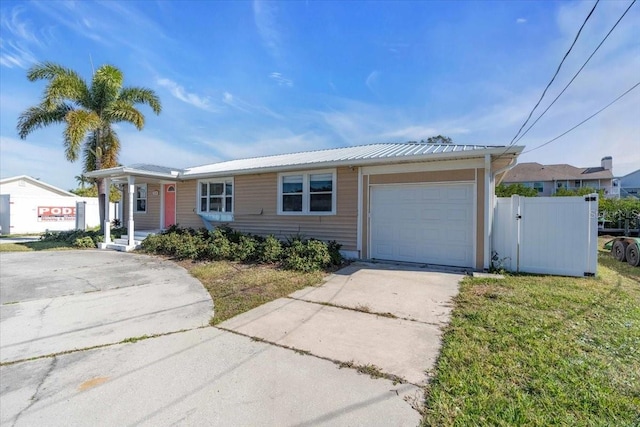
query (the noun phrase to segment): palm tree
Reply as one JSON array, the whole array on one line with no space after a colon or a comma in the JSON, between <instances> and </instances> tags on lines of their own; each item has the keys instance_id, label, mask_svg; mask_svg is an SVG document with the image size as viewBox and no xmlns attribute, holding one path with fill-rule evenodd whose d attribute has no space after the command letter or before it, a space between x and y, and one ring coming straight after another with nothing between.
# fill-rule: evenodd
<instances>
[{"instance_id":1,"label":"palm tree","mask_svg":"<svg viewBox=\"0 0 640 427\"><path fill-rule=\"evenodd\" d=\"M94 72L90 86L74 71L54 63L46 62L34 66L26 72L29 81L48 80L41 103L26 110L19 116L17 128L20 138L25 139L32 131L53 124L65 124L63 136L66 159L72 162L76 161L82 152L84 163L82 172L87 172L116 166L120 149L120 141L112 126L114 123L129 122L141 131L144 126L145 117L134 105L139 104L146 104L158 115L161 111L161 102L153 90L140 87L123 87L123 73L113 65L103 65ZM103 178L97 180L99 197L101 229L104 223L104 209L106 190Z\"/></svg>"},{"instance_id":2,"label":"palm tree","mask_svg":"<svg viewBox=\"0 0 640 427\"><path fill-rule=\"evenodd\" d=\"M90 184L91 183L91 179L86 177L83 175L76 175L74 178L82 190L83 189L84 189L86 184Z\"/></svg>"}]
</instances>

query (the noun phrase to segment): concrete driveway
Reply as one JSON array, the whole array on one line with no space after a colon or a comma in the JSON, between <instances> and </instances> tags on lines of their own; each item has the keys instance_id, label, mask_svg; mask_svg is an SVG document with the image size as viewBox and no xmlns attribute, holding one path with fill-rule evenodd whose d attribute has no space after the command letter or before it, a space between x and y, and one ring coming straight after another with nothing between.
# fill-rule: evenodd
<instances>
[{"instance_id":1,"label":"concrete driveway","mask_svg":"<svg viewBox=\"0 0 640 427\"><path fill-rule=\"evenodd\" d=\"M90 251L26 252L0 254L1 273L0 296L0 361L4 363L70 350L114 343L147 335L163 334L207 325L213 313L213 305L209 295L199 282L175 264L148 256L96 250Z\"/></svg>"},{"instance_id":2,"label":"concrete driveway","mask_svg":"<svg viewBox=\"0 0 640 427\"><path fill-rule=\"evenodd\" d=\"M398 384L386 379L374 379L321 358L299 353L223 330L206 326L212 313L212 302L200 284L174 264L141 255L99 251L66 251L62 252L0 253L0 356L0 425L15 426L45 425L105 425L329 425L416 426L421 418L414 406L423 400L421 389L411 384ZM346 273L332 277L349 281ZM310 293L326 288L309 288Z\"/></svg>"},{"instance_id":3,"label":"concrete driveway","mask_svg":"<svg viewBox=\"0 0 640 427\"><path fill-rule=\"evenodd\" d=\"M383 373L419 386L425 385L429 379L428 374L433 368L441 346L442 327L450 320L451 300L458 292L458 284L464 274L450 271L436 271L404 265L356 263L334 274L321 287L310 287L291 294L288 298L278 299L222 323L218 327L272 343L310 353L317 356L338 362L376 368Z\"/></svg>"}]
</instances>

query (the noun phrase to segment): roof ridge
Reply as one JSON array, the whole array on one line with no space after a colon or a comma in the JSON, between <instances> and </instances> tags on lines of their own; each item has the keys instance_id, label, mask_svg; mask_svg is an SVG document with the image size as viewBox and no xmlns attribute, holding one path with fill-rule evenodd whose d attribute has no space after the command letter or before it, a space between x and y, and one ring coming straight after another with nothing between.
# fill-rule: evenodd
<instances>
[{"instance_id":1,"label":"roof ridge","mask_svg":"<svg viewBox=\"0 0 640 427\"><path fill-rule=\"evenodd\" d=\"M452 146L475 147L496 148L505 147L498 145L462 144L433 144L425 142L409 141L405 142L384 142L354 145L343 147L326 148L314 150L299 151L286 153L274 154L261 156L245 157L227 160L187 167L183 170L189 170L211 165L237 161L243 161L259 159L265 159L283 156L292 156L302 154L320 153L357 148L379 146L408 145L437 146Z\"/></svg>"}]
</instances>

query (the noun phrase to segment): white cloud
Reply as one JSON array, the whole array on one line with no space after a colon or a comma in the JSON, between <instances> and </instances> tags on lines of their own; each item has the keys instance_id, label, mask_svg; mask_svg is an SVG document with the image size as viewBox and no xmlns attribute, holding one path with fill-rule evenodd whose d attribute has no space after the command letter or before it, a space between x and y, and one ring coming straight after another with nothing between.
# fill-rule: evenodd
<instances>
[{"instance_id":1,"label":"white cloud","mask_svg":"<svg viewBox=\"0 0 640 427\"><path fill-rule=\"evenodd\" d=\"M516 21L516 23L521 24L527 23L527 19L523 18L518 18Z\"/></svg>"},{"instance_id":2,"label":"white cloud","mask_svg":"<svg viewBox=\"0 0 640 427\"><path fill-rule=\"evenodd\" d=\"M281 55L281 51L282 37L277 22L277 3L260 0L254 0L253 5L254 19L257 30L262 39L264 44L269 52L278 59Z\"/></svg>"},{"instance_id":3,"label":"white cloud","mask_svg":"<svg viewBox=\"0 0 640 427\"><path fill-rule=\"evenodd\" d=\"M366 86L372 91L372 92L377 93L376 88L379 78L381 74L378 70L373 70L367 77L365 81Z\"/></svg>"},{"instance_id":4,"label":"white cloud","mask_svg":"<svg viewBox=\"0 0 640 427\"><path fill-rule=\"evenodd\" d=\"M229 139L198 138L198 141L216 151L222 160L230 160L296 152L303 151L318 150L333 147L332 141L327 137L312 132L296 133L286 128L277 128L275 129L262 129L252 132L250 136L238 136L237 138ZM204 163L200 161L199 165Z\"/></svg>"},{"instance_id":5,"label":"white cloud","mask_svg":"<svg viewBox=\"0 0 640 427\"><path fill-rule=\"evenodd\" d=\"M127 165L138 163L146 163L164 166L181 168L209 162L210 163L217 161L219 159L212 154L204 153L193 144L189 146L184 139L179 146L144 132L122 132L119 136L123 143L120 156L120 163Z\"/></svg>"},{"instance_id":6,"label":"white cloud","mask_svg":"<svg viewBox=\"0 0 640 427\"><path fill-rule=\"evenodd\" d=\"M3 178L21 175L26 175L38 178L45 182L66 190L77 187L74 176L81 174L82 162L69 163L65 158L62 144L53 143L49 145L43 145L0 135L0 145L2 154L0 158L0 168Z\"/></svg>"},{"instance_id":7,"label":"white cloud","mask_svg":"<svg viewBox=\"0 0 640 427\"><path fill-rule=\"evenodd\" d=\"M277 72L273 72L268 76L273 80L280 86L285 86L292 87L294 82L290 79L284 77L281 73Z\"/></svg>"},{"instance_id":8,"label":"white cloud","mask_svg":"<svg viewBox=\"0 0 640 427\"><path fill-rule=\"evenodd\" d=\"M263 106L253 104L242 99L228 92L224 92L222 101L229 106L241 111L245 113L265 115L279 120L284 119L284 117L268 108Z\"/></svg>"},{"instance_id":9,"label":"white cloud","mask_svg":"<svg viewBox=\"0 0 640 427\"><path fill-rule=\"evenodd\" d=\"M169 79L163 78L157 79L157 84L168 89L171 94L178 99L186 103L203 110L212 112L218 110L211 103L210 98L200 96L194 93L187 92L182 86Z\"/></svg>"},{"instance_id":10,"label":"white cloud","mask_svg":"<svg viewBox=\"0 0 640 427\"><path fill-rule=\"evenodd\" d=\"M9 68L27 68L36 62L35 56L31 49L44 46L35 30L33 30L30 21L22 19L21 15L24 11L24 7L17 6L12 9L10 15L3 11L0 17L0 44L0 65Z\"/></svg>"}]
</instances>

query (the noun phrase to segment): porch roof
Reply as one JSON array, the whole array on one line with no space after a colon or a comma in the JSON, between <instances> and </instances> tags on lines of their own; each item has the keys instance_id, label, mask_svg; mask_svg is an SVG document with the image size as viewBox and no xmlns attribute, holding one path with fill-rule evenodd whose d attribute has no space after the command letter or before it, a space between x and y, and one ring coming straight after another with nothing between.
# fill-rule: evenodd
<instances>
[{"instance_id":1,"label":"porch roof","mask_svg":"<svg viewBox=\"0 0 640 427\"><path fill-rule=\"evenodd\" d=\"M175 181L183 171L182 169L146 164L136 164L128 166L122 166L94 171L83 174L88 177L101 178L109 178L115 181L125 180L129 176L140 177L158 181L167 180Z\"/></svg>"}]
</instances>

